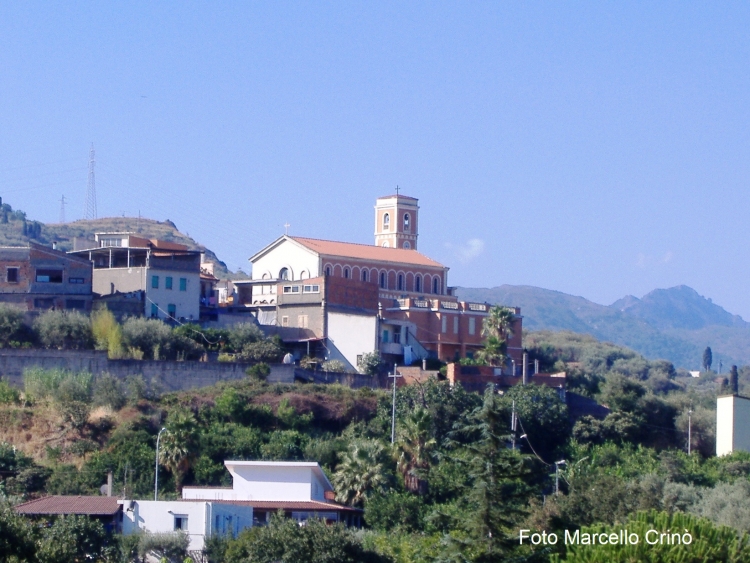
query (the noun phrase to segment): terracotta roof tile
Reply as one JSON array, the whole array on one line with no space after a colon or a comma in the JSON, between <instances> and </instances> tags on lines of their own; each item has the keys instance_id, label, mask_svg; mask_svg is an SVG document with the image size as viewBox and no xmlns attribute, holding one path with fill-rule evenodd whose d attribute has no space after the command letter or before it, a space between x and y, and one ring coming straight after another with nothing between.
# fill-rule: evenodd
<instances>
[{"instance_id":1,"label":"terracotta roof tile","mask_svg":"<svg viewBox=\"0 0 750 563\"><path fill-rule=\"evenodd\" d=\"M122 509L116 497L94 496L48 496L15 506L15 510L21 514L34 515L65 515L69 514L98 516L113 515Z\"/></svg>"},{"instance_id":2,"label":"terracotta roof tile","mask_svg":"<svg viewBox=\"0 0 750 563\"><path fill-rule=\"evenodd\" d=\"M429 258L415 250L390 248L370 245L297 237L289 237L300 244L322 255L378 261L444 268L442 264Z\"/></svg>"}]
</instances>

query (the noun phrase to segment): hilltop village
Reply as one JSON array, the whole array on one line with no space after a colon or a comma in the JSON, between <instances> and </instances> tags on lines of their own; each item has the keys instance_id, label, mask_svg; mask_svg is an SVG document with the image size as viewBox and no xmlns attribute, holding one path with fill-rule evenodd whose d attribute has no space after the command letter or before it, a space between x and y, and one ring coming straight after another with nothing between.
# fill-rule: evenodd
<instances>
[{"instance_id":1,"label":"hilltop village","mask_svg":"<svg viewBox=\"0 0 750 563\"><path fill-rule=\"evenodd\" d=\"M0 530L10 530L0 545L0 560L21 562L106 561L254 562L297 561L573 561L610 560L612 546L566 545L550 538L588 538L598 529L614 536L627 527L627 547L639 561L649 553L667 561L688 540L651 546L645 538L651 528L689 530L690 545L708 561L746 560L750 555L748 540L736 532L750 529L749 401L740 394L750 378L747 368L735 366L725 379L707 368L692 378L665 361L650 361L629 350L574 333L524 333L522 311L511 304L463 301L449 284L448 267L419 252L419 206L416 198L396 193L375 200L373 245L283 235L252 254L250 279L223 279L205 252L137 232L101 232L45 245L33 240L0 250Z\"/></svg>"}]
</instances>

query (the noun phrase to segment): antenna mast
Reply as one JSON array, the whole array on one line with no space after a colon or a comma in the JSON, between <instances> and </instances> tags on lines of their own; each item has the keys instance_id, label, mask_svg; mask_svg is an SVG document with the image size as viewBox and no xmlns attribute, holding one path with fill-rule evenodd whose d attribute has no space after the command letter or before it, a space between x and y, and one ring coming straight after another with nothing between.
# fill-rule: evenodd
<instances>
[{"instance_id":1,"label":"antenna mast","mask_svg":"<svg viewBox=\"0 0 750 563\"><path fill-rule=\"evenodd\" d=\"M97 210L95 184L95 176L94 172L95 162L95 153L93 144L92 142L90 151L89 166L88 180L84 214L84 219L97 219Z\"/></svg>"},{"instance_id":2,"label":"antenna mast","mask_svg":"<svg viewBox=\"0 0 750 563\"><path fill-rule=\"evenodd\" d=\"M60 215L60 223L63 224L66 222L65 215L65 208L66 200L64 194L63 194L60 201L61 202Z\"/></svg>"}]
</instances>

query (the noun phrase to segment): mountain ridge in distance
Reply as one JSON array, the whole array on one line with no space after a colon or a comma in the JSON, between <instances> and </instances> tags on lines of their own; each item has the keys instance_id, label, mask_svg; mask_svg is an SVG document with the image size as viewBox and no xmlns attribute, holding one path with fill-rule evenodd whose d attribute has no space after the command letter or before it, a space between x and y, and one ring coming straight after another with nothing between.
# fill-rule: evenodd
<instances>
[{"instance_id":1,"label":"mountain ridge in distance","mask_svg":"<svg viewBox=\"0 0 750 563\"><path fill-rule=\"evenodd\" d=\"M684 285L652 291L641 298L626 296L609 306L597 304L582 297L532 286L503 285L492 288L457 288L457 294L462 299L521 307L525 330L568 330L585 334L631 348L650 359L666 359L685 369L699 369L704 348L711 345L716 368L722 360L725 373L731 364L750 364L750 324Z\"/></svg>"}]
</instances>

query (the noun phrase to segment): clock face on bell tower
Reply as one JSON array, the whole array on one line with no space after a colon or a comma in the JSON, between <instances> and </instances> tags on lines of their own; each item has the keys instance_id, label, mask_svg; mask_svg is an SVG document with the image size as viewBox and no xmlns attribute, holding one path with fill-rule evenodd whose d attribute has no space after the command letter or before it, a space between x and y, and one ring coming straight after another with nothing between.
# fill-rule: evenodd
<instances>
[{"instance_id":1,"label":"clock face on bell tower","mask_svg":"<svg viewBox=\"0 0 750 563\"><path fill-rule=\"evenodd\" d=\"M397 194L395 195L381 197L377 199L375 209L375 245L385 247L405 249L417 249L418 227L418 199Z\"/></svg>"}]
</instances>

